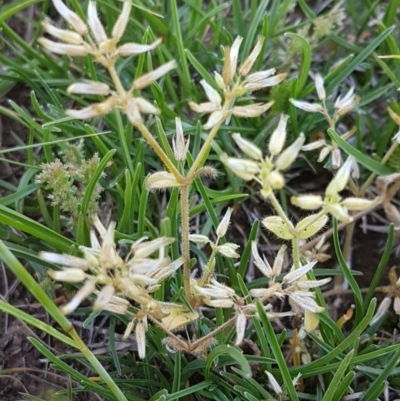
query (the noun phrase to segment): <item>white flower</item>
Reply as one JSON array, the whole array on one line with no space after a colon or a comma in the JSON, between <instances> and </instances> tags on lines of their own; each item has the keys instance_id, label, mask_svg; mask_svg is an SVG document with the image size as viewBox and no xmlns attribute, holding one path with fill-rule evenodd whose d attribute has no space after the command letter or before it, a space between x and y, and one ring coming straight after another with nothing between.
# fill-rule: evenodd
<instances>
[{"instance_id":1,"label":"white flower","mask_svg":"<svg viewBox=\"0 0 400 401\"><path fill-rule=\"evenodd\" d=\"M280 189L284 186L285 181L282 172L292 165L297 157L304 142L304 135L302 134L286 149L282 151L286 136L286 127L288 116L282 115L277 127L272 134L269 143L270 156L262 157L262 150L258 147L246 139L242 138L240 134L233 134L232 137L240 149L253 160L234 158L228 157L225 153L221 157L221 161L238 176L246 181L255 180L261 184L261 194L266 198L270 195L273 190Z\"/></svg>"}]
</instances>

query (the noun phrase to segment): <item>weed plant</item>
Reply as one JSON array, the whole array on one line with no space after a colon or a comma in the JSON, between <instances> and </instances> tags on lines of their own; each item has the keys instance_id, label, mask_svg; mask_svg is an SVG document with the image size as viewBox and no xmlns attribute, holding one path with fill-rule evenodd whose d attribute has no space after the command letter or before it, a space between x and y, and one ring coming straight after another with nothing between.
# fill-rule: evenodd
<instances>
[{"instance_id":1,"label":"weed plant","mask_svg":"<svg viewBox=\"0 0 400 401\"><path fill-rule=\"evenodd\" d=\"M0 310L36 328L41 336L28 338L55 370L71 378L64 390L41 397L25 394L26 399L74 400L84 391L103 399L119 401L204 400L386 400L400 398L400 348L396 327L400 313L400 278L389 262L398 249L400 169L400 107L396 100L400 77L395 24L398 0L382 2L332 1L312 8L306 0L258 1L103 1L54 0L50 3L29 0L6 3L0 11L2 35L0 97L11 98L14 91L29 89L30 98L0 104L0 114L17 123L24 135L5 131L18 145L0 151L8 156L1 160L18 175L17 184L0 181L4 196L0 200L0 258L49 316L48 323L14 306L2 297ZM376 262L353 269L352 252L360 222L365 231L381 230L387 239ZM105 349L97 350L84 328L105 326ZM13 20L31 28L32 38L15 31ZM367 288L360 288L357 277L371 271ZM305 183L305 175L323 177L322 183ZM24 13L30 6L36 12L28 22ZM397 319L393 326L385 319L393 313ZM55 350L61 342L66 346L64 355Z\"/></svg>"}]
</instances>

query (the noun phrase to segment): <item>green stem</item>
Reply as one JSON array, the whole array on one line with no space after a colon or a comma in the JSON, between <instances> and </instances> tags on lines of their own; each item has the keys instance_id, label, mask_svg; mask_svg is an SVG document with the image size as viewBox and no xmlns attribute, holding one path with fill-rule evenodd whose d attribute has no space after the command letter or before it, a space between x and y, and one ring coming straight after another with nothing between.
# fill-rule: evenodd
<instances>
[{"instance_id":1,"label":"green stem","mask_svg":"<svg viewBox=\"0 0 400 401\"><path fill-rule=\"evenodd\" d=\"M191 293L190 272L190 260L189 237L189 186L185 185L180 188L181 217L182 241L182 249L184 261L184 267L183 271L184 277L184 282L185 296L189 303L192 297Z\"/></svg>"},{"instance_id":2,"label":"green stem","mask_svg":"<svg viewBox=\"0 0 400 401\"><path fill-rule=\"evenodd\" d=\"M227 97L222 108L223 116L213 127L198 154L186 176L188 181L190 184L193 180L198 168L200 167L201 162L206 155L209 151L211 147L212 142L219 130L222 124L227 117L227 112L233 99Z\"/></svg>"},{"instance_id":3,"label":"green stem","mask_svg":"<svg viewBox=\"0 0 400 401\"><path fill-rule=\"evenodd\" d=\"M299 241L297 237L296 237L292 239L292 254L294 266L295 269L297 269L301 266L300 259Z\"/></svg>"},{"instance_id":4,"label":"green stem","mask_svg":"<svg viewBox=\"0 0 400 401\"><path fill-rule=\"evenodd\" d=\"M184 179L178 170L173 163L168 157L164 151L143 123L137 125L138 130L139 130L144 138L171 173L173 174L178 183L183 183Z\"/></svg>"},{"instance_id":5,"label":"green stem","mask_svg":"<svg viewBox=\"0 0 400 401\"><path fill-rule=\"evenodd\" d=\"M123 86L113 63L112 65L108 66L107 69L109 73L115 87L120 97L125 98L127 93L123 87Z\"/></svg>"},{"instance_id":6,"label":"green stem","mask_svg":"<svg viewBox=\"0 0 400 401\"><path fill-rule=\"evenodd\" d=\"M95 356L88 348L76 332L73 327L68 333L74 341L77 347L80 351L86 358L91 364L95 370L113 393L119 401L128 401L127 399L118 386L114 381L107 371L101 364Z\"/></svg>"},{"instance_id":7,"label":"green stem","mask_svg":"<svg viewBox=\"0 0 400 401\"><path fill-rule=\"evenodd\" d=\"M275 210L282 219L284 223L293 235L296 237L297 233L289 219L286 215L283 209L275 196L273 192L271 192L271 193L268 197L268 199L271 203Z\"/></svg>"},{"instance_id":8,"label":"green stem","mask_svg":"<svg viewBox=\"0 0 400 401\"><path fill-rule=\"evenodd\" d=\"M214 270L215 266L215 259L217 252L217 247L215 247L214 249L213 247L212 253L206 265L205 266L205 270L202 277L199 282L199 286L202 287L206 284L210 276Z\"/></svg>"}]
</instances>

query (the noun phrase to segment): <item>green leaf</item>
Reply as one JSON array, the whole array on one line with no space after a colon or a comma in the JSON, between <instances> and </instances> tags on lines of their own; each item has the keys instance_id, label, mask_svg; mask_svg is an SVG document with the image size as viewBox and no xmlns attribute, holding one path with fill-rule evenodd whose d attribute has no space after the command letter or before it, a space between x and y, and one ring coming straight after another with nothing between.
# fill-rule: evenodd
<instances>
[{"instance_id":1,"label":"green leaf","mask_svg":"<svg viewBox=\"0 0 400 401\"><path fill-rule=\"evenodd\" d=\"M3 2L4 11L0 14L0 23L11 17L17 13L32 5L44 1L42 0L26 0L21 2L20 0L17 2L15 2L7 7L6 5L5 7Z\"/></svg>"},{"instance_id":2,"label":"green leaf","mask_svg":"<svg viewBox=\"0 0 400 401\"><path fill-rule=\"evenodd\" d=\"M215 359L223 355L228 355L232 359L231 364L235 363L239 365L245 376L251 378L252 374L250 365L246 358L243 354L242 351L235 347L230 345L221 345L216 347L212 350L208 356L206 363L205 370L205 376L207 380L210 375L210 370Z\"/></svg>"},{"instance_id":3,"label":"green leaf","mask_svg":"<svg viewBox=\"0 0 400 401\"><path fill-rule=\"evenodd\" d=\"M367 293L364 299L363 308L364 312L367 310L368 306L374 295L377 287L385 271L391 255L393 249L394 233L394 225L390 223L389 227L388 236L386 244L385 249L380 260L377 268L369 286Z\"/></svg>"},{"instance_id":4,"label":"green leaf","mask_svg":"<svg viewBox=\"0 0 400 401\"><path fill-rule=\"evenodd\" d=\"M53 327L27 313L26 313L11 305L5 302L0 300L0 310L1 310L34 327L38 329L42 332L46 333L63 342L71 347L76 348L76 345L73 340L57 330Z\"/></svg>"},{"instance_id":5,"label":"green leaf","mask_svg":"<svg viewBox=\"0 0 400 401\"><path fill-rule=\"evenodd\" d=\"M355 321L357 325L360 322L363 315L363 300L361 292L357 282L354 278L348 266L347 265L341 250L340 245L338 230L338 224L337 219L333 219L333 236L335 251L340 267L352 290L355 302L356 310L356 317Z\"/></svg>"},{"instance_id":6,"label":"green leaf","mask_svg":"<svg viewBox=\"0 0 400 401\"><path fill-rule=\"evenodd\" d=\"M292 381L292 378L289 372L287 364L284 357L280 346L277 338L275 334L271 323L264 309L264 305L257 301L257 310L262 324L266 333L267 338L270 346L274 355L279 368L280 373L282 376L285 387L288 395L291 401L298 401L298 396L295 388Z\"/></svg>"},{"instance_id":7,"label":"green leaf","mask_svg":"<svg viewBox=\"0 0 400 401\"><path fill-rule=\"evenodd\" d=\"M373 383L369 385L368 390L364 394L360 401L375 401L379 395L381 395L382 391L386 384L387 379L392 372L395 367L399 364L400 360L400 351L396 351L390 359L388 363L385 364L385 368L379 376L375 379Z\"/></svg>"},{"instance_id":8,"label":"green leaf","mask_svg":"<svg viewBox=\"0 0 400 401\"><path fill-rule=\"evenodd\" d=\"M328 388L327 389L323 398L322 401L333 401L337 400L337 398L333 398L337 389L337 388L349 365L353 356L354 356L354 350L351 350L346 356L341 363L339 367L336 371L334 376L331 381Z\"/></svg>"},{"instance_id":9,"label":"green leaf","mask_svg":"<svg viewBox=\"0 0 400 401\"><path fill-rule=\"evenodd\" d=\"M394 173L391 169L381 164L368 156L364 154L341 138L333 129L328 129L328 133L332 140L338 144L346 153L356 158L358 162L372 172L378 175L388 175Z\"/></svg>"},{"instance_id":10,"label":"green leaf","mask_svg":"<svg viewBox=\"0 0 400 401\"><path fill-rule=\"evenodd\" d=\"M371 55L374 51L393 31L394 27L390 27L384 31L375 39L366 46L364 50L357 55L341 72L338 76L337 76L327 85L326 89L327 93L331 93L333 89L339 86L341 82L349 76L367 57Z\"/></svg>"},{"instance_id":11,"label":"green leaf","mask_svg":"<svg viewBox=\"0 0 400 401\"><path fill-rule=\"evenodd\" d=\"M304 87L307 81L310 68L311 64L311 49L310 45L306 39L299 35L294 33L287 33L284 35L300 42L301 47L303 51L303 61L299 76L297 81L295 95L296 99Z\"/></svg>"},{"instance_id":12,"label":"green leaf","mask_svg":"<svg viewBox=\"0 0 400 401\"><path fill-rule=\"evenodd\" d=\"M244 40L243 49L241 53L241 61L243 62L250 53L250 49L252 45L258 29L259 25L262 20L265 13L265 10L270 0L263 0L260 2L254 17L251 21L250 27ZM255 5L258 2L254 2Z\"/></svg>"}]
</instances>

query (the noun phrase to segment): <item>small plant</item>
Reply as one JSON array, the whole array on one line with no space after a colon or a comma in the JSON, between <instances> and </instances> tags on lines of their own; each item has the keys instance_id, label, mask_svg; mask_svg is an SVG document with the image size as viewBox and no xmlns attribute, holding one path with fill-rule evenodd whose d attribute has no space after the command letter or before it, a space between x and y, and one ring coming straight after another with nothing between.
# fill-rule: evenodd
<instances>
[{"instance_id":1,"label":"small plant","mask_svg":"<svg viewBox=\"0 0 400 401\"><path fill-rule=\"evenodd\" d=\"M0 300L0 307L74 348L86 358L95 376L89 378L62 362L37 340L31 341L46 357L84 386L73 391L89 390L108 400L152 400L185 399L192 394L196 399L277 400L319 399L327 401L360 394L362 400L375 400L392 381L391 370L400 364L400 346L372 343L392 300L396 314L400 314L399 280L393 267L389 274L390 284L378 286L393 248L394 233L400 225L396 197L399 187L398 173L392 170L399 143L399 133L376 161L353 146L363 124L344 122L364 104L354 87L332 95L331 82L341 83L352 70L342 65L324 79L317 72L312 86L304 88L309 70L309 46L316 48L321 40L343 24L343 1L303 26L305 38L289 33L294 40L287 54L303 53L303 65L295 78L287 60L279 56L281 67L264 68L266 46L273 43L272 31L283 24L265 19L260 37L255 32L218 41L221 50L213 52L216 66L203 65L184 45L176 0L167 5L154 4L154 13L132 0L108 3L88 1L86 15L76 0L69 7L61 0L51 2L68 27L62 28L47 18L41 23L45 36L39 37L40 57L48 61L55 75L65 64L69 69L62 82L67 89L53 95L59 108L49 107L45 112L33 93L32 103L44 122L30 125L44 134L45 159L34 181L48 191L49 205L39 196L39 207L47 227L7 209L8 199L0 208L8 223L41 239L27 258L61 286L41 288L9 250L22 251L0 243L3 259L64 331L31 318ZM348 264L356 221L382 206L390 225L386 248L369 288L361 291ZM112 358L101 363L64 315L83 315L85 326L100 316L110 317L109 340ZM229 207L233 200L250 196L240 193L243 184L269 214L261 219L262 228L273 244L266 249L258 233L258 221L252 217L252 228L244 241L234 237L237 206ZM321 187L299 192L289 185L304 160L320 169L310 151L320 149L317 162L328 160L325 169L328 178ZM179 63L173 59L169 39L155 38L154 25L166 36L168 26L158 22L156 9L171 8ZM333 280L329 293L336 295L349 285L355 303L337 315L323 294ZM77 135L84 139L64 150L62 161L51 156L45 141L59 141L56 131L66 131L71 142ZM128 356L119 357L114 340L119 333L122 341L134 340L134 365ZM289 2L275 3L270 17L289 14ZM142 25L141 17L146 16L148 25L139 44L133 31ZM313 127L323 127L323 139L308 141ZM60 235L60 212L68 219L63 224L72 235ZM242 25L237 10L247 6L235 1L233 7L238 28ZM400 116L392 107L387 109L395 124L400 126ZM375 290L386 295L376 312ZM325 269L316 266L331 259L340 265ZM329 237L333 237L335 256L328 255ZM338 230L346 228L342 253ZM62 291L59 308L53 301L57 291ZM194 27L202 28L204 22L193 16ZM303 100L315 90L318 100ZM69 106L60 120L61 106L67 102ZM209 25L215 32L219 26L209 18ZM300 8L311 14L309 7L299 1ZM192 80L187 59L196 71ZM237 148L246 156L233 155ZM258 20L253 5L250 14ZM134 379L133 388L124 379ZM267 6L265 1L259 5L261 11ZM110 11L101 18L99 11ZM356 379L353 368L363 379ZM16 108L26 118L27 112ZM200 53L207 50L203 42Z\"/></svg>"}]
</instances>

